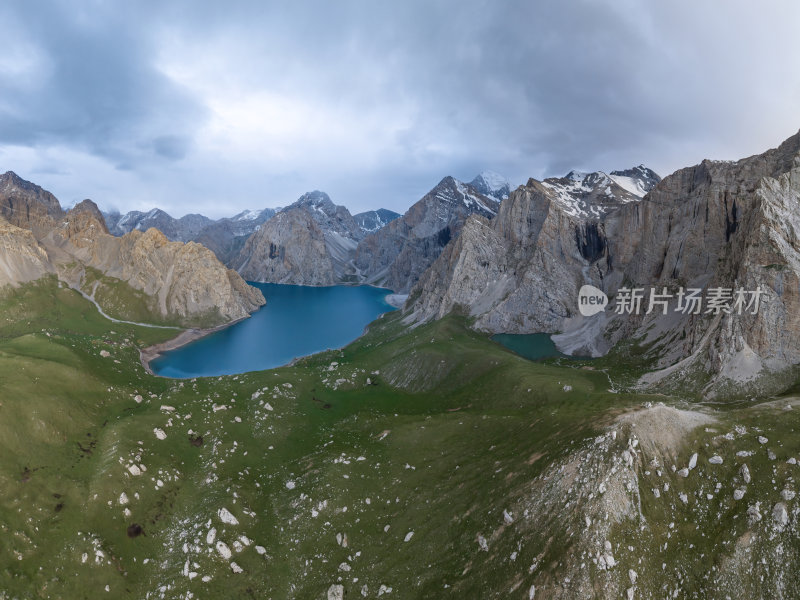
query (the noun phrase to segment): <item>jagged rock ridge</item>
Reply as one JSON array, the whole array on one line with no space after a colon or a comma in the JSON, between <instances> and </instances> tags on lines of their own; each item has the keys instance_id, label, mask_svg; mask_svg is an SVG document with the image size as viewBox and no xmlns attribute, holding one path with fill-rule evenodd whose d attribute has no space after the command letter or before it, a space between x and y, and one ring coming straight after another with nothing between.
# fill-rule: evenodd
<instances>
[{"instance_id":1,"label":"jagged rock ridge","mask_svg":"<svg viewBox=\"0 0 800 600\"><path fill-rule=\"evenodd\" d=\"M561 178L550 178L540 182L532 179L512 193L509 199L501 204L498 216L492 221L475 217L468 219L460 238L446 248L442 256L422 278L411 295L420 297L414 304L414 319L438 318L456 309L465 309L479 317L475 327L489 331L518 333L562 331L574 311L577 292L587 273L608 271L607 219L627 205L634 205L642 199L602 172L584 173L573 171ZM659 178L649 170L641 170L649 178L637 180L643 188L654 184ZM580 348L596 354L608 350L602 343L600 348Z\"/></svg>"},{"instance_id":2,"label":"jagged rock ridge","mask_svg":"<svg viewBox=\"0 0 800 600\"><path fill-rule=\"evenodd\" d=\"M93 267L105 275L123 281L152 299L152 310L163 318L191 324L200 320L205 324L224 322L245 317L265 301L259 290L246 285L238 274L225 268L210 251L198 244L171 242L159 231L152 228L143 233L137 230L120 237L110 235L103 216L93 202L85 200L68 212L63 211L54 195L10 172L0 177L0 213L4 218L0 223L0 238L3 250L0 283L14 285L36 279L47 273L54 273L75 287L81 287L86 267Z\"/></svg>"},{"instance_id":3,"label":"jagged rock ridge","mask_svg":"<svg viewBox=\"0 0 800 600\"><path fill-rule=\"evenodd\" d=\"M639 202L620 197L610 205L605 189L615 189L604 178L568 177L559 190L555 182L531 180L502 204L498 217L491 223L474 217L414 290L411 320L438 317L459 307L476 316L476 327L487 331L523 333L540 332L561 333L554 338L565 352L603 354L622 340L637 340L659 371L645 378L642 384L668 386L690 378L704 383L706 395L782 389L800 358L800 345L793 333L799 327L798 280L800 273L800 244L793 232L800 228L800 133L773 150L734 162L706 161L666 177ZM612 309L589 318L577 312L577 291L585 282L604 290L613 300L621 286L664 289L675 296L680 288L765 290L758 314L701 313L697 315L678 312L674 296L666 315L660 310L647 314L616 314ZM580 188L593 187L579 202L568 202L564 191L581 183Z\"/></svg>"},{"instance_id":4,"label":"jagged rock ridge","mask_svg":"<svg viewBox=\"0 0 800 600\"><path fill-rule=\"evenodd\" d=\"M148 212L132 211L122 215L117 212L102 214L110 233L119 237L134 230L145 231L152 227L159 229L170 241L197 241L213 251L224 264L229 264L240 252L246 239L266 221L274 215L278 209L267 208L259 211L247 210L234 216L213 220L201 214L187 214L177 220L161 209L155 208Z\"/></svg>"},{"instance_id":5,"label":"jagged rock ridge","mask_svg":"<svg viewBox=\"0 0 800 600\"><path fill-rule=\"evenodd\" d=\"M234 217L211 222L199 215L190 215L176 220L157 208L147 213L131 212L124 216L104 214L112 235L152 225L159 229L170 239L194 240L211 249L222 262L251 280L309 285L323 285L365 283L384 285L401 292L407 292L451 238L457 236L467 215L476 213L491 217L496 213L499 199L507 197L509 186L507 181L496 173L484 172L473 180L474 184L465 184L450 177L446 178L402 217L384 208L352 215L345 207L334 204L325 193L318 191L306 193L291 205L279 210L245 211ZM287 236L286 231L294 231L294 236ZM321 234L324 244L317 244ZM488 192L483 195L475 186Z\"/></svg>"},{"instance_id":6,"label":"jagged rock ridge","mask_svg":"<svg viewBox=\"0 0 800 600\"><path fill-rule=\"evenodd\" d=\"M408 210L403 217L394 220L378 231L365 237L359 244L355 256L355 265L367 283L386 286L400 293L406 293L438 256L451 239L457 238L468 216L475 214L491 219L497 212L499 203L494 199L484 195L471 186L448 176Z\"/></svg>"},{"instance_id":7,"label":"jagged rock ridge","mask_svg":"<svg viewBox=\"0 0 800 600\"><path fill-rule=\"evenodd\" d=\"M163 233L169 240L186 242L195 238L204 228L213 223L212 219L199 214L187 214L177 220L161 209L155 208L147 212L131 211L124 215L113 213L104 216L109 232L117 236L121 236L134 230L144 231L154 227Z\"/></svg>"},{"instance_id":8,"label":"jagged rock ridge","mask_svg":"<svg viewBox=\"0 0 800 600\"><path fill-rule=\"evenodd\" d=\"M581 217L599 217L616 208L622 203L637 202L660 181L660 177L643 165L626 171L612 171L611 176L601 171L589 173L572 171L562 178L547 178L540 183L554 192L554 198L568 214Z\"/></svg>"}]
</instances>

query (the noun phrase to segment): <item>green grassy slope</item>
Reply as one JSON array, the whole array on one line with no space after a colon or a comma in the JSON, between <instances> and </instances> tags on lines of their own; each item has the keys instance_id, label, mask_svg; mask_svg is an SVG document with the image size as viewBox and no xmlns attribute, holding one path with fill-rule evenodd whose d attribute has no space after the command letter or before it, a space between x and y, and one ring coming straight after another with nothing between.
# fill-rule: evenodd
<instances>
[{"instance_id":1,"label":"green grassy slope","mask_svg":"<svg viewBox=\"0 0 800 600\"><path fill-rule=\"evenodd\" d=\"M177 381L147 376L138 361L139 348L168 338L173 332L109 323L75 292L48 280L5 294L0 305L0 598L325 598L330 585L342 584L348 597L435 598L528 598L531 584L553 589L577 567L574 558L581 550L582 505L555 500L546 487L623 412L655 398L609 392L608 376L601 371L526 361L472 331L456 316L407 331L396 314L378 320L366 335L343 350L322 353L285 368L236 376ZM607 532L614 544L627 537L652 545L635 521L624 521ZM667 509L648 500L641 502L648 523L664 524ZM626 577L627 565L609 573L594 570L589 560L590 582ZM661 559L651 552L646 572ZM653 593L661 591L661 580L653 575ZM686 579L698 591L700 576ZM624 559L637 565L642 552ZM686 455L694 438L677 451ZM756 419L746 406L740 414Z\"/></svg>"}]
</instances>

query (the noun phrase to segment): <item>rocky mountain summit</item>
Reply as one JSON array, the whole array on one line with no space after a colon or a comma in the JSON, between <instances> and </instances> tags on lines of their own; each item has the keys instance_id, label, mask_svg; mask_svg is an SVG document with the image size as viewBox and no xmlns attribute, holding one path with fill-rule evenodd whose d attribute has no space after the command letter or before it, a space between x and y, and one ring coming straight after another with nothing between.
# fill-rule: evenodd
<instances>
[{"instance_id":1,"label":"rocky mountain summit","mask_svg":"<svg viewBox=\"0 0 800 600\"><path fill-rule=\"evenodd\" d=\"M491 217L497 212L498 202L478 192L470 185L447 177L402 216L384 209L357 214L354 218L345 207L335 205L324 192L309 192L265 223L246 242L236 258L227 263L249 280L312 285L331 285L339 283L365 283L385 286L401 293L406 292L453 237L457 236L467 216L474 213Z\"/></svg>"},{"instance_id":2,"label":"rocky mountain summit","mask_svg":"<svg viewBox=\"0 0 800 600\"><path fill-rule=\"evenodd\" d=\"M473 315L477 329L493 332L551 332L560 349L577 354L603 355L620 344L636 344L655 370L640 383L666 388L692 379L707 397L725 392L740 394L780 389L791 379L800 357L800 347L792 333L798 325L798 277L800 273L800 246L793 232L800 224L800 133L776 149L734 162L706 161L668 176L638 201L633 192L656 180L641 168L609 176L572 174L560 180L531 181L511 194L492 223L476 216L469 219L460 238L452 243L414 289L409 307L411 321L428 320L459 309ZM613 306L590 317L578 311L578 291L587 283L607 293ZM706 300L699 311L688 308L685 299L691 289ZM633 288L643 290L637 310L623 302Z\"/></svg>"},{"instance_id":3,"label":"rocky mountain summit","mask_svg":"<svg viewBox=\"0 0 800 600\"><path fill-rule=\"evenodd\" d=\"M1 259L4 266L0 283L14 285L37 279L48 273L56 274L60 279L85 292L90 268L107 279L101 280L94 276L89 296L95 297L99 286L119 291L113 282L123 283L143 293L149 310L162 319L187 324L217 324L245 317L265 301L260 291L247 285L238 274L225 268L210 251L198 244L171 242L157 229L135 230L120 237L110 235L104 217L93 202L85 200L66 213L52 194L10 172L0 177L0 242L5 250Z\"/></svg>"},{"instance_id":4,"label":"rocky mountain summit","mask_svg":"<svg viewBox=\"0 0 800 600\"><path fill-rule=\"evenodd\" d=\"M644 165L640 165L630 169L619 171L611 171L610 176L614 182L633 194L642 197L653 188L661 181L661 177Z\"/></svg>"},{"instance_id":5,"label":"rocky mountain summit","mask_svg":"<svg viewBox=\"0 0 800 600\"><path fill-rule=\"evenodd\" d=\"M577 216L599 217L607 212L616 208L621 204L638 201L660 181L660 177L651 170L643 166L623 171L612 171L611 176L601 171L588 173L572 171L563 177L545 179L541 183L555 193L554 198L567 213Z\"/></svg>"},{"instance_id":6,"label":"rocky mountain summit","mask_svg":"<svg viewBox=\"0 0 800 600\"><path fill-rule=\"evenodd\" d=\"M367 211L353 215L354 220L365 233L373 233L401 216L400 214L390 210L381 208L376 210Z\"/></svg>"},{"instance_id":7,"label":"rocky mountain summit","mask_svg":"<svg viewBox=\"0 0 800 600\"><path fill-rule=\"evenodd\" d=\"M506 199L511 192L511 185L505 177L493 171L485 170L478 175L468 184L475 190L483 195L491 197L500 202Z\"/></svg>"},{"instance_id":8,"label":"rocky mountain summit","mask_svg":"<svg viewBox=\"0 0 800 600\"><path fill-rule=\"evenodd\" d=\"M407 293L453 238L457 238L468 216L475 214L488 219L494 217L500 205L496 200L481 193L473 187L448 176L443 179L429 192L409 209L405 214L374 233L365 237L359 244L355 254L355 264L365 282L388 287L399 293Z\"/></svg>"},{"instance_id":9,"label":"rocky mountain summit","mask_svg":"<svg viewBox=\"0 0 800 600\"><path fill-rule=\"evenodd\" d=\"M0 176L0 215L9 223L32 231L39 236L52 228L54 221L62 217L64 212L60 204L53 194L28 181L24 180L14 173L9 171Z\"/></svg>"},{"instance_id":10,"label":"rocky mountain summit","mask_svg":"<svg viewBox=\"0 0 800 600\"><path fill-rule=\"evenodd\" d=\"M286 210L305 209L309 212L314 220L324 231L334 233L341 237L356 241L363 239L364 233L347 208L334 204L326 193L318 191L313 191L305 194L287 208Z\"/></svg>"},{"instance_id":11,"label":"rocky mountain summit","mask_svg":"<svg viewBox=\"0 0 800 600\"><path fill-rule=\"evenodd\" d=\"M300 207L281 212L267 222L255 233L247 239L234 265L237 271L247 280L274 283L305 285L335 285L333 258L326 243L325 234L309 212Z\"/></svg>"}]
</instances>

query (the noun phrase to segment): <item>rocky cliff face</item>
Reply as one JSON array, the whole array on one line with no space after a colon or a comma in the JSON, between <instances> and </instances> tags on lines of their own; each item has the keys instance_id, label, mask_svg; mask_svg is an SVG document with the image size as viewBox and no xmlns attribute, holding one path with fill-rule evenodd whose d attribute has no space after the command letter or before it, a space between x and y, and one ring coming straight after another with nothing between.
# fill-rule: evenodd
<instances>
[{"instance_id":1,"label":"rocky cliff face","mask_svg":"<svg viewBox=\"0 0 800 600\"><path fill-rule=\"evenodd\" d=\"M642 383L668 385L691 376L708 383L705 394L781 386L782 377L800 361L800 349L791 332L799 325L798 284L800 248L794 232L800 225L800 157L800 133L772 151L735 162L707 162L679 171L660 182L640 201L634 196L639 184L652 185L642 168L607 177L572 174L561 180L532 181L512 194L492 223L473 218L466 224L460 240L450 246L412 292L411 320L435 318L458 308L475 316L477 328L495 332L530 333L540 331L560 334L554 337L560 348L578 354L602 355L622 340L634 340L646 349L658 371L647 376ZM678 310L679 289L700 288L705 299L713 289L764 291L758 313L714 311L705 304L700 314ZM617 314L612 308L588 318L578 313L578 290L586 283L604 290L616 305L620 288L645 288L640 314ZM646 315L651 287L671 295L665 313L660 305ZM635 185L629 179L638 172L641 177Z\"/></svg>"},{"instance_id":2,"label":"rocky cliff face","mask_svg":"<svg viewBox=\"0 0 800 600\"><path fill-rule=\"evenodd\" d=\"M420 318L440 317L457 307L478 317L477 327L490 331L518 333L540 331L561 331L565 320L572 316L577 292L590 272L605 273L609 268L608 245L604 217L642 199L632 192L633 184L624 188L613 178L601 172L581 173L573 171L564 177L547 179L542 182L531 180L500 205L497 217L491 222L474 217L467 221L460 239L446 249L442 256L423 277L412 294L419 297L415 304L415 310ZM647 177L636 181L642 188L649 189L659 178L647 169ZM608 349L600 340L596 340L598 353Z\"/></svg>"},{"instance_id":3,"label":"rocky cliff face","mask_svg":"<svg viewBox=\"0 0 800 600\"><path fill-rule=\"evenodd\" d=\"M45 251L38 243L31 231L11 224L4 219L0 217L0 287L8 285L16 285L38 279L48 273L52 273L56 270L51 264Z\"/></svg>"},{"instance_id":4,"label":"rocky cliff face","mask_svg":"<svg viewBox=\"0 0 800 600\"><path fill-rule=\"evenodd\" d=\"M548 187L532 179L527 185L513 192L509 200L501 204L497 217L490 222L484 218L472 217L468 220L458 240L446 248L443 254L424 275L411 293L416 319L438 318L454 310L465 311L478 317L476 327L487 331L511 332L558 331L564 319L569 316L580 285L583 267L591 263L606 262L606 249L602 241L604 235L601 227L588 225Z\"/></svg>"},{"instance_id":5,"label":"rocky cliff face","mask_svg":"<svg viewBox=\"0 0 800 600\"><path fill-rule=\"evenodd\" d=\"M353 258L359 240L363 238L364 232L346 208L334 204L324 192L315 191L308 193L267 221L246 241L239 254L231 263L247 280L305 285L332 285L338 283L354 283L361 280L353 265Z\"/></svg>"},{"instance_id":6,"label":"rocky cliff face","mask_svg":"<svg viewBox=\"0 0 800 600\"><path fill-rule=\"evenodd\" d=\"M9 171L0 176L0 216L10 223L22 228L31 230L37 235L43 234L52 228L55 220L61 217L64 213L57 199L49 192L36 185L22 179L14 173Z\"/></svg>"},{"instance_id":7,"label":"rocky cliff face","mask_svg":"<svg viewBox=\"0 0 800 600\"><path fill-rule=\"evenodd\" d=\"M245 279L253 281L303 285L333 285L336 281L334 274L334 265L326 244L325 234L307 209L299 207L280 212L260 227L260 229L248 238L241 251L235 268Z\"/></svg>"},{"instance_id":8,"label":"rocky cliff face","mask_svg":"<svg viewBox=\"0 0 800 600\"><path fill-rule=\"evenodd\" d=\"M487 331L521 333L541 331L554 332L563 330L565 321L573 316L578 291L586 278L589 283L607 277L613 263L610 258L607 228L609 219L628 204L638 204L642 197L633 194L634 184L623 187L606 173L579 173L574 171L562 178L552 178L539 182L533 179L512 193L509 199L501 204L497 217L491 221L472 217L467 222L459 239L448 247L421 280L413 292L415 319L438 318L457 308L478 317L476 326ZM659 179L647 169L648 180L636 180L644 189L652 185ZM592 349L596 355L608 349L601 340L593 340L600 347Z\"/></svg>"},{"instance_id":9,"label":"rocky cliff face","mask_svg":"<svg viewBox=\"0 0 800 600\"><path fill-rule=\"evenodd\" d=\"M380 230L366 237L359 243L355 256L355 264L368 283L386 286L400 293L407 293L452 239L457 238L468 216L474 213L491 219L498 211L498 202L478 192L474 188L451 177L447 177L408 210L404 216L391 222Z\"/></svg>"},{"instance_id":10,"label":"rocky cliff face","mask_svg":"<svg viewBox=\"0 0 800 600\"><path fill-rule=\"evenodd\" d=\"M151 298L152 310L164 318L191 324L200 319L204 324L224 322L245 317L265 301L259 290L246 285L238 274L225 268L210 251L199 244L171 242L155 228L143 233L137 230L120 237L110 236L103 216L93 202L85 200L65 214L52 194L11 174L5 174L0 189L0 210L10 215L21 227L13 225L4 220L0 224L0 284L14 285L36 279L47 273L56 273L73 285L80 285L84 267L94 267L105 275L122 281Z\"/></svg>"},{"instance_id":11,"label":"rocky cliff face","mask_svg":"<svg viewBox=\"0 0 800 600\"><path fill-rule=\"evenodd\" d=\"M163 317L189 323L194 318L201 318L210 322L223 322L243 318L265 303L260 291L247 285L240 276L222 265L210 250L197 243L170 242L159 230L152 228L144 232L135 230L121 237L114 237L105 232L103 223L97 219L97 208L92 204L79 211L74 209L67 214L61 226L49 235L45 243L79 260L82 265L95 268L107 276L123 281L152 298L155 311Z\"/></svg>"},{"instance_id":12,"label":"rocky cliff face","mask_svg":"<svg viewBox=\"0 0 800 600\"><path fill-rule=\"evenodd\" d=\"M647 377L645 383L676 381L699 372L712 375L707 395L736 390L773 391L783 386L783 379L800 360L800 348L793 333L800 324L798 277L800 270L800 246L794 233L800 224L800 133L787 140L779 148L735 162L706 161L695 167L684 169L665 179L639 207L624 207L614 227L610 253L619 255L622 280L673 289L682 286L708 289L723 288L764 291L758 311L691 315L668 327L667 319L653 314L639 322L628 319L610 339L633 334L648 343L657 339L673 340L669 348L659 353L658 365L664 369ZM633 243L624 245L626 236Z\"/></svg>"}]
</instances>

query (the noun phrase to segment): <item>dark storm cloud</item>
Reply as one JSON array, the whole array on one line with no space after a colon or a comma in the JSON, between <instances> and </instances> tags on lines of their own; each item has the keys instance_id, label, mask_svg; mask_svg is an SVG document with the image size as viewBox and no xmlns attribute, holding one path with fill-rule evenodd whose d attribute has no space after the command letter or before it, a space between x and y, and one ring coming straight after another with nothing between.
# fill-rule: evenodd
<instances>
[{"instance_id":1,"label":"dark storm cloud","mask_svg":"<svg viewBox=\"0 0 800 600\"><path fill-rule=\"evenodd\" d=\"M8 4L0 15L14 33L7 44L29 45L30 63L24 73L12 77L0 72L0 94L3 100L0 110L0 141L4 144L31 146L63 145L74 146L115 162L147 161L148 154L171 158L185 156L190 139L192 120L202 115L203 107L153 67L154 47L148 33L137 28L143 23L137 16L122 9L122 3L47 3L47 11L38 3L26 3L14 11Z\"/></svg>"},{"instance_id":2,"label":"dark storm cloud","mask_svg":"<svg viewBox=\"0 0 800 600\"><path fill-rule=\"evenodd\" d=\"M40 181L68 199L93 195L101 202L144 209L157 204L176 214L198 210L218 215L245 208L289 203L307 189L326 189L336 201L357 210L382 206L403 210L448 173L467 180L484 167L504 173L516 183L577 168L611 170L645 162L664 174L707 157L734 158L774 146L800 126L796 111L800 95L800 59L793 46L800 16L795 2L656 3L636 0L382 2L102 2L10 3L0 10L10 37L0 42L0 163L43 174Z\"/></svg>"}]
</instances>

